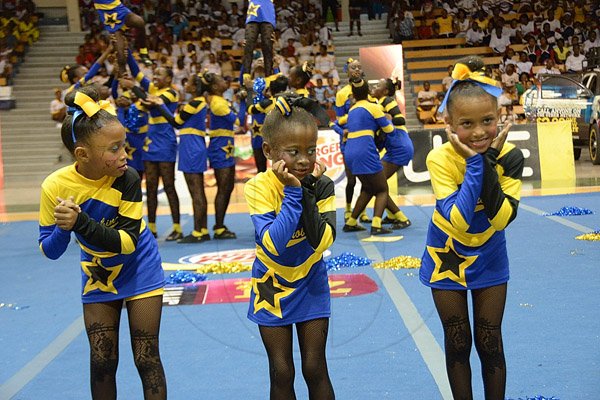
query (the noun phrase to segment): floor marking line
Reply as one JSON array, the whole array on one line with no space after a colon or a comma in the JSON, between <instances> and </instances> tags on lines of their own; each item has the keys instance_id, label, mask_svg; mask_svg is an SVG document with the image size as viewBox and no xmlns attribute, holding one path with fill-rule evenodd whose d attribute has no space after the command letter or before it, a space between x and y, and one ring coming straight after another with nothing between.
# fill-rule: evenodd
<instances>
[{"instance_id":1,"label":"floor marking line","mask_svg":"<svg viewBox=\"0 0 600 400\"><path fill-rule=\"evenodd\" d=\"M593 231L593 229L576 223L559 216L547 216L544 214L548 214L547 212L525 204L520 203L518 208L522 208L525 210L538 215L543 216L556 222L573 229L583 233L589 233Z\"/></svg>"},{"instance_id":2,"label":"floor marking line","mask_svg":"<svg viewBox=\"0 0 600 400\"><path fill-rule=\"evenodd\" d=\"M10 399L14 396L24 387L30 382L71 343L76 338L84 331L83 316L80 316L73 322L55 339L44 349L21 369L10 378L6 382L0 386L0 399Z\"/></svg>"},{"instance_id":3,"label":"floor marking line","mask_svg":"<svg viewBox=\"0 0 600 400\"><path fill-rule=\"evenodd\" d=\"M443 351L416 308L414 304L392 271L385 269L374 269L392 300L431 374L437 385L441 395L444 400L452 400L453 398L446 372L445 361L445 356ZM384 260L374 244L360 242L368 258L378 261Z\"/></svg>"}]
</instances>

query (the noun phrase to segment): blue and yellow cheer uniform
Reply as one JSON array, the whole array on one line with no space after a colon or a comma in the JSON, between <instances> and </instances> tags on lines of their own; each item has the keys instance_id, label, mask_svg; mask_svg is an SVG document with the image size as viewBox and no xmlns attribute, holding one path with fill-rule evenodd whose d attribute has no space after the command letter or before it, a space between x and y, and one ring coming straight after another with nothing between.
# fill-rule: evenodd
<instances>
[{"instance_id":1,"label":"blue and yellow cheer uniform","mask_svg":"<svg viewBox=\"0 0 600 400\"><path fill-rule=\"evenodd\" d=\"M259 325L272 326L281 326L330 316L330 297L327 273L322 257L323 252L332 245L335 238L335 204L334 183L324 175L318 180L311 175L304 178L301 187L283 186L271 169L255 176L246 183L244 193L255 229L256 255L252 270L252 288L248 314L248 318Z\"/></svg>"},{"instance_id":2,"label":"blue and yellow cheer uniform","mask_svg":"<svg viewBox=\"0 0 600 400\"><path fill-rule=\"evenodd\" d=\"M177 157L177 139L174 129L168 121L160 107L152 107L149 112L148 127L148 131L144 147L143 161L155 162L175 162ZM144 76L132 55L128 51L128 64L131 70L132 74L140 84L142 88L152 95L161 97L164 103L163 107L167 108L170 114L174 114L175 110L177 109L179 97L178 92L174 87L168 87L159 89Z\"/></svg>"},{"instance_id":3,"label":"blue and yellow cheer uniform","mask_svg":"<svg viewBox=\"0 0 600 400\"><path fill-rule=\"evenodd\" d=\"M126 137L127 165L138 171L144 171L143 156L143 149L148 129L148 115L139 101L133 105L125 109L120 107L117 110L117 116L122 125L126 128Z\"/></svg>"},{"instance_id":4,"label":"blue and yellow cheer uniform","mask_svg":"<svg viewBox=\"0 0 600 400\"><path fill-rule=\"evenodd\" d=\"M176 116L174 121L179 130L179 149L178 170L187 173L204 173L207 169L207 150L205 138L206 136L206 117L208 109L205 98L201 96L193 99L183 107L180 113Z\"/></svg>"},{"instance_id":5,"label":"blue and yellow cheer uniform","mask_svg":"<svg viewBox=\"0 0 600 400\"><path fill-rule=\"evenodd\" d=\"M106 176L98 180L89 180L77 172L76 163L59 169L47 177L42 184L39 227L39 242L42 253L49 258L57 259L66 251L72 233L55 226L54 209L57 204L57 196L67 200L71 195L81 210L73 229L81 250L82 303L105 302L148 294L156 295L161 294L164 283L164 275L156 241L148 229L142 217L142 195L139 176L131 167L120 177Z\"/></svg>"},{"instance_id":6,"label":"blue and yellow cheer uniform","mask_svg":"<svg viewBox=\"0 0 600 400\"><path fill-rule=\"evenodd\" d=\"M394 127L387 119L384 114L382 106L377 103L373 103L367 100L360 100L353 105L348 114L347 123L348 134L345 148L344 159L353 175L374 174L383 169L380 158L374 139L375 132L380 128L384 133L389 134L394 131Z\"/></svg>"},{"instance_id":7,"label":"blue and yellow cheer uniform","mask_svg":"<svg viewBox=\"0 0 600 400\"><path fill-rule=\"evenodd\" d=\"M120 0L94 0L94 6L98 13L100 18L100 20L108 32L113 33L123 28L127 16L132 11L123 5Z\"/></svg>"},{"instance_id":8,"label":"blue and yellow cheer uniform","mask_svg":"<svg viewBox=\"0 0 600 400\"><path fill-rule=\"evenodd\" d=\"M397 103L392 97L386 96L378 101L382 106L385 112L392 116L392 123L395 129L390 133L386 135L384 146L386 150L382 160L398 166L405 166L412 160L414 153L414 147L405 125L405 119L401 112Z\"/></svg>"},{"instance_id":9,"label":"blue and yellow cheer uniform","mask_svg":"<svg viewBox=\"0 0 600 400\"><path fill-rule=\"evenodd\" d=\"M210 140L208 150L208 157L210 162L210 166L214 169L221 169L228 168L235 165L234 148L234 126L237 121L237 116L231 108L228 101L221 96L213 96L209 105L210 112L209 116L210 125L209 129L210 135Z\"/></svg>"},{"instance_id":10,"label":"blue and yellow cheer uniform","mask_svg":"<svg viewBox=\"0 0 600 400\"><path fill-rule=\"evenodd\" d=\"M252 116L252 122L251 127L252 133L252 137L251 141L253 149L261 149L263 141L262 131L262 127L267 114L274 108L274 99L270 98L266 98L256 104L252 104L248 109L248 113Z\"/></svg>"},{"instance_id":11,"label":"blue and yellow cheer uniform","mask_svg":"<svg viewBox=\"0 0 600 400\"><path fill-rule=\"evenodd\" d=\"M254 22L255 23L262 23L264 22L269 23L275 27L276 25L275 9L272 0L250 0L248 5L246 21L246 24Z\"/></svg>"},{"instance_id":12,"label":"blue and yellow cheer uniform","mask_svg":"<svg viewBox=\"0 0 600 400\"><path fill-rule=\"evenodd\" d=\"M457 153L449 142L431 151L427 158L427 166L430 173L433 190L436 197L436 206L429 226L426 245L420 270L420 279L422 283L433 288L457 290L476 289L498 285L507 282L509 278L509 267L504 229L516 216L520 198L521 182L524 160L522 152L509 143L505 143L500 153L491 147L484 155L476 154L466 160Z\"/></svg>"}]
</instances>

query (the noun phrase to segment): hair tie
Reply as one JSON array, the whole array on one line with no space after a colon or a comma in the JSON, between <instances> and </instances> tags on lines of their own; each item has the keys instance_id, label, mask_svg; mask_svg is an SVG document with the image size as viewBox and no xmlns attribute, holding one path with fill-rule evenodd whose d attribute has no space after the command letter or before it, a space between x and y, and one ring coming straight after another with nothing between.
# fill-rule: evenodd
<instances>
[{"instance_id":1,"label":"hair tie","mask_svg":"<svg viewBox=\"0 0 600 400\"><path fill-rule=\"evenodd\" d=\"M288 117L292 113L292 109L291 106L286 98L282 96L279 96L276 101L275 104L276 107L281 113L284 117Z\"/></svg>"},{"instance_id":2,"label":"hair tie","mask_svg":"<svg viewBox=\"0 0 600 400\"><path fill-rule=\"evenodd\" d=\"M74 99L74 102L77 107L69 107L68 110L73 112L72 123L72 137L73 143L76 143L75 131L74 128L77 118L84 113L89 117L91 117L101 110L104 110L113 115L116 115L116 111L108 101L102 100L97 103L90 97L84 93L80 92L77 92Z\"/></svg>"},{"instance_id":3,"label":"hair tie","mask_svg":"<svg viewBox=\"0 0 600 400\"><path fill-rule=\"evenodd\" d=\"M66 66L65 66L61 72L60 77L61 81L65 83L67 83L69 82L68 77L68 71L70 70L70 66L68 65Z\"/></svg>"},{"instance_id":4,"label":"hair tie","mask_svg":"<svg viewBox=\"0 0 600 400\"><path fill-rule=\"evenodd\" d=\"M451 76L453 81L450 87L447 91L443 101L438 108L439 113L440 112L444 111L450 93L458 82L467 81L472 81L483 89L487 93L497 98L502 94L502 89L497 81L484 75L483 71L471 71L469 67L461 62L454 65Z\"/></svg>"}]
</instances>

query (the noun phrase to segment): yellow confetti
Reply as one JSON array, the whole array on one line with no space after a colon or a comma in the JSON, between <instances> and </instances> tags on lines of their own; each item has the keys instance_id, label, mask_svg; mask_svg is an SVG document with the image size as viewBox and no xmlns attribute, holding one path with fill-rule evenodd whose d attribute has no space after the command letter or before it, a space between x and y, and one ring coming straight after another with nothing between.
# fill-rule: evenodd
<instances>
[{"instance_id":1,"label":"yellow confetti","mask_svg":"<svg viewBox=\"0 0 600 400\"><path fill-rule=\"evenodd\" d=\"M373 264L373 268L380 269L395 269L393 270L402 269L411 269L420 268L421 264L421 260L418 258L410 256L398 256L383 262L375 263Z\"/></svg>"},{"instance_id":2,"label":"yellow confetti","mask_svg":"<svg viewBox=\"0 0 600 400\"><path fill-rule=\"evenodd\" d=\"M393 242L398 241L403 239L403 236L369 236L369 237L362 239L361 240L361 241L366 242Z\"/></svg>"},{"instance_id":3,"label":"yellow confetti","mask_svg":"<svg viewBox=\"0 0 600 400\"><path fill-rule=\"evenodd\" d=\"M217 274L236 273L248 271L252 270L252 265L239 262L218 262L220 263L200 264L189 264L167 263L163 263L163 270L190 270L200 274L212 273Z\"/></svg>"},{"instance_id":4,"label":"yellow confetti","mask_svg":"<svg viewBox=\"0 0 600 400\"><path fill-rule=\"evenodd\" d=\"M589 233L577 236L576 238L577 240L596 241L600 241L600 233L594 232L590 233Z\"/></svg>"}]
</instances>

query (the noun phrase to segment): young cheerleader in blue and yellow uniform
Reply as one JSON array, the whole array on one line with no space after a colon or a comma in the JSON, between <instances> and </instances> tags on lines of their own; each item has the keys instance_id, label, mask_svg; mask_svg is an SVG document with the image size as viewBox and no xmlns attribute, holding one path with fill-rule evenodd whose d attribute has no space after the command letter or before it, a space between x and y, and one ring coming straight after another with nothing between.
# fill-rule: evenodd
<instances>
[{"instance_id":1,"label":"young cheerleader in blue and yellow uniform","mask_svg":"<svg viewBox=\"0 0 600 400\"><path fill-rule=\"evenodd\" d=\"M497 133L498 114L497 99L502 91L495 81L484 76L482 70L484 63L479 57L468 57L457 62L452 73L454 80L439 110L446 110L445 119L448 142L430 152L427 158L427 164L436 201L435 209L430 223L420 271L420 281L431 288L434 302L444 329L446 362L446 367L454 398L472 398L470 356L472 337L466 291L471 290L472 295L475 345L480 359L486 399L505 399L506 371L501 328L506 299L509 264L504 230L516 217L519 202L524 158L520 150L505 142L510 126Z\"/></svg>"},{"instance_id":2,"label":"young cheerleader in blue and yellow uniform","mask_svg":"<svg viewBox=\"0 0 600 400\"><path fill-rule=\"evenodd\" d=\"M217 186L217 193L215 197L215 221L213 238L218 239L235 239L236 235L223 224L234 186L235 174L234 135L234 126L239 124L240 119L231 108L229 102L222 96L228 86L227 82L219 75L212 73L207 73L202 75L201 79L208 92L207 101L209 105L210 139L208 150L210 165L214 170ZM240 109L245 115L245 100L241 99Z\"/></svg>"},{"instance_id":3,"label":"young cheerleader in blue and yellow uniform","mask_svg":"<svg viewBox=\"0 0 600 400\"><path fill-rule=\"evenodd\" d=\"M390 78L385 79L381 79L373 91L373 95L382 106L386 114L391 115L391 121L394 126L394 131L385 135L384 147L386 151L381 160L386 179L388 179L401 168L406 165L412 160L414 153L414 147L405 125L405 119L401 112L395 99L396 85ZM388 217L382 221L394 224L398 228L405 228L411 225L410 221L398 207L389 195L386 207L388 211Z\"/></svg>"},{"instance_id":4,"label":"young cheerleader in blue and yellow uniform","mask_svg":"<svg viewBox=\"0 0 600 400\"><path fill-rule=\"evenodd\" d=\"M380 130L387 134L392 133L394 129L393 125L388 121L380 104L369 102L369 86L363 79L351 83L353 96L356 102L349 111L347 125L348 133L344 156L345 162L352 174L360 180L362 185L360 194L351 215L342 229L346 232L365 230L358 222L359 215L363 212L371 198L375 195L374 214L371 229L371 235L391 233L391 230L382 227L382 215L389 197L387 182L383 170L378 150L375 143L375 133Z\"/></svg>"},{"instance_id":5,"label":"young cheerleader in blue and yellow uniform","mask_svg":"<svg viewBox=\"0 0 600 400\"><path fill-rule=\"evenodd\" d=\"M153 104L163 107L164 115L171 125L179 129L179 147L178 170L183 172L191 196L194 218L194 229L190 234L178 240L178 243L197 243L210 240L210 236L207 227L207 201L204 186L204 173L207 169L207 150L205 138L206 134L206 120L208 108L203 95L207 89L202 82L202 74L197 74L190 78L185 85L186 92L191 94L195 97L186 104L175 117L164 106L163 100L159 97L153 96L149 99Z\"/></svg>"},{"instance_id":6,"label":"young cheerleader in blue and yellow uniform","mask_svg":"<svg viewBox=\"0 0 600 400\"><path fill-rule=\"evenodd\" d=\"M69 94L65 100L70 109L62 127L62 141L76 160L74 164L57 170L43 181L40 202L39 243L42 254L56 260L67 250L73 232L81 249L81 281L84 322L90 345L90 367L92 399L116 398L116 373L118 361L119 323L124 301L128 311L131 339L135 362L142 381L145 399L166 399L166 381L159 353L159 335L164 277L156 241L146 226L142 217L142 194L139 175L126 165L125 130L114 114L114 110L107 102L95 103L99 95L91 86Z\"/></svg>"},{"instance_id":7,"label":"young cheerleader in blue and yellow uniform","mask_svg":"<svg viewBox=\"0 0 600 400\"><path fill-rule=\"evenodd\" d=\"M265 76L269 76L273 74L273 44L272 37L276 24L275 10L273 0L250 0L247 11L245 30L245 39L244 54L242 62L242 70L243 74L242 85L248 85L251 81L251 74L252 56L259 34L261 38L261 48L263 55L265 72Z\"/></svg>"},{"instance_id":8,"label":"young cheerleader in blue and yellow uniform","mask_svg":"<svg viewBox=\"0 0 600 400\"><path fill-rule=\"evenodd\" d=\"M149 111L148 131L143 155L146 178L146 191L149 227L153 234L157 235L156 224L156 218L158 199L158 188L159 178L162 179L163 187L169 203L173 224L172 232L167 236L166 241L174 241L182 238L183 236L180 224L180 215L179 200L175 187L175 164L177 156L177 139L174 129L167 120L161 108L166 106L172 115L178 106L178 92L172 85L173 71L168 67L158 67L155 72L153 82L149 81L143 74L133 56L129 52L128 57L128 64L135 79L140 83L142 88L151 95L161 97L164 103L163 107L151 107ZM121 79L121 85L132 86L131 81Z\"/></svg>"},{"instance_id":9,"label":"young cheerleader in blue and yellow uniform","mask_svg":"<svg viewBox=\"0 0 600 400\"><path fill-rule=\"evenodd\" d=\"M110 54L114 51L114 47L111 41L106 49L94 63L89 70L83 65L78 64L65 66L61 71L60 78L63 83L69 83L72 85L63 91L63 97L70 92L83 86L89 83L93 77L95 77L100 69L104 66L104 63Z\"/></svg>"},{"instance_id":10,"label":"young cheerleader in blue and yellow uniform","mask_svg":"<svg viewBox=\"0 0 600 400\"><path fill-rule=\"evenodd\" d=\"M302 109L292 106L282 97L277 99L276 108L267 115L263 129L265 155L273 162L272 170L258 174L245 184L245 196L255 229L256 255L252 271L252 287L248 318L258 324L261 337L268 356L271 386L270 399L294 399L293 325L295 324L300 345L304 377L307 383L310 398L326 400L335 398L328 374L325 351L330 313L330 297L327 273L322 256L323 252L334 243L336 226L334 183L324 174L325 166L316 162L317 128L312 116Z\"/></svg>"}]
</instances>

